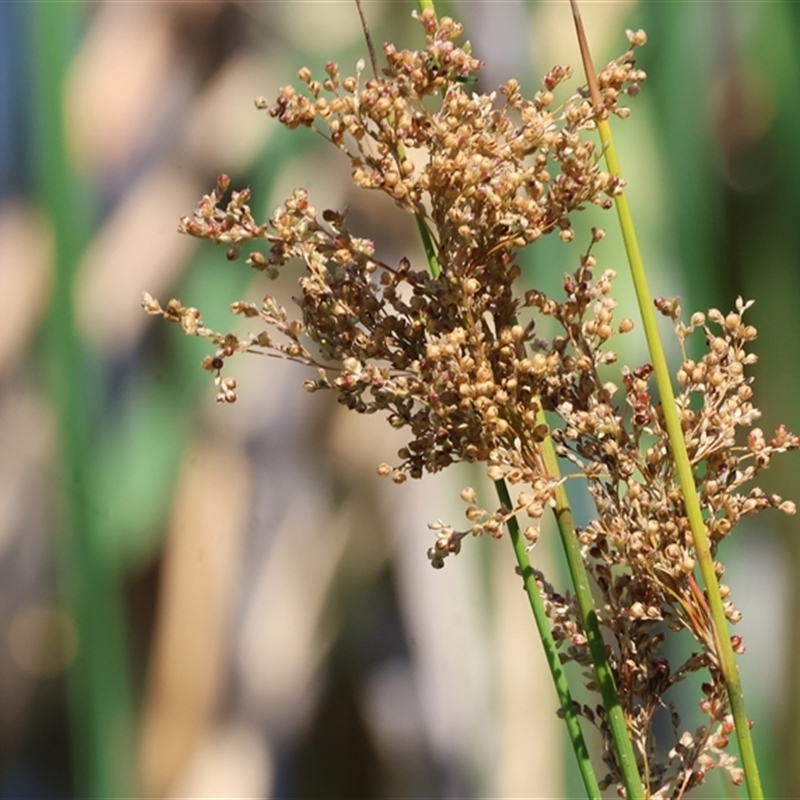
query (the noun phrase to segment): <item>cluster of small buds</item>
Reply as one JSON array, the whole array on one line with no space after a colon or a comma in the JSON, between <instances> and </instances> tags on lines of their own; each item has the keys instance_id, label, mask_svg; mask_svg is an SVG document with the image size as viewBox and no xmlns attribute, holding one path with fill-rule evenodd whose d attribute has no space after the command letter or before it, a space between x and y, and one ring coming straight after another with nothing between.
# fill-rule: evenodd
<instances>
[{"instance_id":1,"label":"cluster of small buds","mask_svg":"<svg viewBox=\"0 0 800 800\"><path fill-rule=\"evenodd\" d=\"M231 305L231 312L236 315L259 318L285 336L290 343L274 343L268 331L264 330L241 339L234 333L219 333L205 326L198 308L182 306L178 300L171 299L165 308L146 291L143 296L142 306L148 314L160 316L169 322L178 323L186 334L206 339L217 347L214 354L205 356L202 362L203 368L214 375L214 382L218 390L217 402L233 403L237 400L235 379L220 375L227 359L244 352L257 353L272 351L288 359L307 365L316 365L315 361L300 339L304 330L302 322L288 319L285 309L276 305L273 299L267 296L260 307L238 300ZM323 369L319 383L323 382L325 373Z\"/></svg>"},{"instance_id":2,"label":"cluster of small buds","mask_svg":"<svg viewBox=\"0 0 800 800\"><path fill-rule=\"evenodd\" d=\"M627 107L619 106L617 101L621 94L626 94L631 97L635 97L639 92L640 85L646 78L645 72L637 67L633 55L634 49L645 45L647 40L646 33L641 29L636 31L627 30L626 34L632 50L623 58L611 63L602 70L597 77L599 90L603 101L600 114L607 117L610 112L621 118L626 118L630 112Z\"/></svg>"},{"instance_id":3,"label":"cluster of small buds","mask_svg":"<svg viewBox=\"0 0 800 800\"><path fill-rule=\"evenodd\" d=\"M445 557L461 552L461 540L470 535L475 536L487 535L493 538L500 538L509 519L523 514L536 523L525 527L523 534L530 548L534 546L539 536L539 525L547 504L551 502L554 489L558 482L541 479L536 481L533 494L521 492L512 508L502 508L489 512L477 505L477 494L471 486L461 491L461 499L468 505L465 514L472 526L467 531L458 531L440 521L429 526L437 532L435 545L428 550L428 556L433 566L438 569L444 566ZM382 464L378 469L379 475L390 475L392 470L388 465Z\"/></svg>"},{"instance_id":4,"label":"cluster of small buds","mask_svg":"<svg viewBox=\"0 0 800 800\"><path fill-rule=\"evenodd\" d=\"M361 188L382 190L404 209L425 219L437 232L438 254L442 268L470 273L480 281L481 266L493 254L521 248L554 229L566 242L572 238L570 213L591 202L610 207L612 197L622 189L620 182L600 169L594 143L581 134L596 127L597 114L622 113L616 102L622 90L644 80L644 73L632 66L632 50L605 68L599 77L604 106L599 110L578 93L553 111L555 87L572 73L570 68L556 67L544 77L543 88L528 100L521 94L519 82L512 79L500 89L504 101L498 106L496 93L477 95L466 90L482 63L472 56L468 44L461 48L453 42L463 32L459 24L428 9L418 16L426 31L427 45L422 51L398 50L389 43L384 48L388 63L383 75L362 82L363 62L359 63L355 76L341 77L337 65L328 63L324 81L314 80L306 67L298 75L307 88L307 95L285 86L272 107L264 99L256 103L289 128L312 127L343 150L351 160L353 180ZM431 111L425 101L433 94L441 96L439 109ZM642 39L631 38L632 49Z\"/></svg>"},{"instance_id":5,"label":"cluster of small buds","mask_svg":"<svg viewBox=\"0 0 800 800\"><path fill-rule=\"evenodd\" d=\"M733 785L738 786L742 784L744 779L744 770L736 765L736 758L727 752L735 728L732 716L724 710L727 705L719 698L704 700L701 705L710 717L710 722L698 728L694 734L684 731L680 736L675 746L669 752L670 761L679 766L674 777L665 784L657 797L682 797L688 790L705 783L708 773L714 769L721 769L728 773ZM711 686L706 684L704 688L710 692ZM716 712L710 712L708 707L713 707Z\"/></svg>"},{"instance_id":6,"label":"cluster of small buds","mask_svg":"<svg viewBox=\"0 0 800 800\"><path fill-rule=\"evenodd\" d=\"M227 175L221 174L213 191L202 198L193 216L182 218L179 223L179 232L199 238L210 239L218 243L234 245L238 247L246 241L262 239L268 226L256 224L248 204L251 190L233 191L224 214L220 213L219 205L230 189L230 179ZM229 258L235 258L236 250L234 247L229 253Z\"/></svg>"},{"instance_id":7,"label":"cluster of small buds","mask_svg":"<svg viewBox=\"0 0 800 800\"><path fill-rule=\"evenodd\" d=\"M444 566L444 560L448 555L460 553L461 547L461 541L468 533L455 531L452 527L440 521L428 524L430 529L436 531L436 540L434 545L428 550L428 556L433 567L438 569Z\"/></svg>"},{"instance_id":8,"label":"cluster of small buds","mask_svg":"<svg viewBox=\"0 0 800 800\"><path fill-rule=\"evenodd\" d=\"M622 371L622 403L609 385L601 387L594 368L603 344L584 316L589 300L585 283L576 293L567 281L568 302L560 303L535 295L533 304L560 320L577 352L583 352L589 377L582 374L576 384L588 388L584 395L573 390L553 406L562 423L552 432L559 453L570 460L586 478L598 512L596 518L578 532L587 567L604 599L598 612L618 644L611 659L631 731L641 730L640 748L647 748L652 733L645 721L667 704L664 694L691 672L708 668L713 676L703 707L711 721L699 731L693 748L679 750L670 763L648 762L652 777L667 786L682 786L682 792L701 783L712 764L726 769L734 780L741 780L741 771L724 751L725 736L708 733L727 712L727 701L708 604L694 577L696 564L692 534L670 454L670 447L660 406L653 401L651 387L653 368L648 364ZM713 550L743 517L770 508L794 515L795 504L752 484L775 454L800 448L800 438L780 425L770 440L755 424L761 414L752 404L752 379L745 368L756 361L749 349L757 330L743 320L750 303L738 299L735 310L726 315L716 310L693 316L689 326L680 321L678 300L658 300L655 305L673 321L681 348L696 329L704 334L708 352L697 362L685 355L677 376L680 390L676 399ZM669 630L689 629L701 649L675 670L659 655L665 622ZM723 585L724 611L731 624L740 621L741 613L729 598L730 589ZM583 649L567 646L562 657L586 664L589 655ZM595 300L594 321L607 318L612 309ZM731 637L735 652L745 652L740 637ZM723 565L716 562L717 577L722 577Z\"/></svg>"}]
</instances>

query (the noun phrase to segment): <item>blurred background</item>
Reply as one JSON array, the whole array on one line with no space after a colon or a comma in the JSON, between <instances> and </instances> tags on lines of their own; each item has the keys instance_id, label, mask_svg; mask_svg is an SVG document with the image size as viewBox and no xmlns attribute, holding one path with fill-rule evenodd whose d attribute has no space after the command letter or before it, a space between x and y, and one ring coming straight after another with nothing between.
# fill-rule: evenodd
<instances>
[{"instance_id":1,"label":"blurred background","mask_svg":"<svg viewBox=\"0 0 800 800\"><path fill-rule=\"evenodd\" d=\"M303 368L272 359L234 359L240 401L220 407L200 361L209 348L141 312L141 292L199 307L212 328L230 329L229 303L270 292L291 303L296 274L269 285L216 247L177 235L177 222L226 171L236 187L251 186L255 215L264 217L296 186L305 186L318 208L350 206L354 228L375 239L385 260L420 255L412 222L382 198L354 193L344 157L307 131L288 133L252 104L260 94L270 99L307 64L318 76L329 59L349 73L366 51L355 5L349 1L0 3L0 798L163 797L379 798L384 797L582 797L508 542L472 542L439 573L428 567L429 521L461 522L460 488L474 484L486 506L495 504L480 472L464 469L398 487L376 478L377 463L394 461L399 441L380 419L350 417L327 396L302 392ZM756 397L767 432L781 422L800 430L797 395L800 358L800 154L800 4L586 2L582 11L597 65L626 50L625 27L647 29L650 43L636 56L650 77L616 136L654 293L681 296L684 310L731 307L737 295L758 300L749 319L759 328ZM798 523L774 514L742 527L725 546L729 582L745 617L739 628L748 649L740 664L768 797L794 797L800 786L800 712L797 596ZM477 55L488 62L479 87L486 91L514 75L531 94L553 63L579 63L567 3L437 2L438 10L464 20ZM364 2L374 42L416 48L423 43L412 0ZM579 234L571 246L545 240L526 254L527 278L552 288L575 266L588 238ZM637 318L614 217L589 211L579 231L600 224L610 235L597 252L601 267L616 267L622 314ZM775 461L764 487L799 501L796 455ZM562 567L546 529L534 561L557 581ZM712 775L705 797L738 797L729 784ZM624 358L634 365L648 359L636 345Z\"/></svg>"}]
</instances>

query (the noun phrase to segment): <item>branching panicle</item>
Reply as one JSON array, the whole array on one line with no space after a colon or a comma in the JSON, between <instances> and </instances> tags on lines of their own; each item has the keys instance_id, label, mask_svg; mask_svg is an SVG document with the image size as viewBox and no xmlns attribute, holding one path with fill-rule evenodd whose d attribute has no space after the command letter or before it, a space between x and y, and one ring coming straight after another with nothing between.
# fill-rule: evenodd
<instances>
[{"instance_id":1,"label":"branching panicle","mask_svg":"<svg viewBox=\"0 0 800 800\"><path fill-rule=\"evenodd\" d=\"M342 212L316 210L300 188L263 224L253 219L247 190L227 195L230 181L224 176L180 227L181 232L225 244L232 259L246 242L264 246L249 256L248 264L274 278L291 261L303 263L296 319L267 295L260 305L237 301L230 310L267 326L245 339L208 330L197 311L173 300L164 308L147 294L144 307L217 346L203 366L215 375L221 401L234 402L236 383L220 374L228 357L246 351L271 354L317 368L317 376L303 384L308 391L332 390L344 406L361 413L381 413L408 437L395 465L380 465L379 472L401 482L461 461L484 463L491 480L504 479L519 490L512 508L481 509L471 488L462 493L469 525L464 531L438 521L429 558L437 568L472 535L500 536L509 517L522 515L530 521L524 535L533 547L542 517L563 482L544 469L540 445L548 434L587 486L598 515L578 533L587 567L600 596L599 617L613 643L609 652L630 733L649 775L650 797L680 797L717 765L741 782L741 773L725 750L732 724L706 597L696 584L693 542L660 405L653 400L650 364L621 369L618 386L607 379L617 355L609 346L634 327L630 318L615 322L614 271L598 271L592 249L604 236L599 229L559 297L517 287L516 251L554 230L564 242L573 239L570 215L590 203L607 207L622 183L601 169L594 144L584 135L611 113L628 116L619 101L625 92L634 95L645 76L627 52L598 75L602 104L597 108L580 92L557 106L553 92L572 70L555 66L531 100L512 79L496 93L477 95L467 90L481 63L456 42L462 26L428 11L420 15L427 46L418 52L384 46L387 65L381 77L362 80L363 63L347 78L331 63L321 81L301 69L304 93L285 86L274 104L256 103L289 128L311 127L347 154L357 187L382 190L428 226L442 270L439 276L377 259L373 242L353 235ZM659 299L655 304L673 323L683 354L677 403L710 538L716 547L742 518L771 507L794 514L794 504L753 485L775 454L800 447L800 439L780 426L769 440L758 426L747 367L756 359L748 350L757 333L743 318L750 304L739 300L733 313L696 314L684 325L677 300ZM592 665L574 597L560 594L539 575L539 584L563 660ZM701 705L708 722L692 734L685 730L665 693L701 668L710 672ZM689 630L699 649L676 667L659 653L666 631ZM662 711L669 714L676 741L664 764L656 760L652 720ZM610 740L604 708L583 705L581 713ZM708 350L698 362L686 356L685 340L702 333ZM560 330L549 342L533 336L538 321L548 316ZM619 780L619 770L608 747L608 783ZM730 600L725 612L732 623L742 616ZM643 32L629 33L632 48L645 42Z\"/></svg>"}]
</instances>

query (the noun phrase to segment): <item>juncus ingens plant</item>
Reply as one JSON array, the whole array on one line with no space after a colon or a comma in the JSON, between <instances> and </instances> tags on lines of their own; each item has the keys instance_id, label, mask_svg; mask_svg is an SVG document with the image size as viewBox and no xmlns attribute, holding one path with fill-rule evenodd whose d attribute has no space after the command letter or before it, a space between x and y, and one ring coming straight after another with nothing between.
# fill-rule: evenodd
<instances>
[{"instance_id":1,"label":"juncus ingens plant","mask_svg":"<svg viewBox=\"0 0 800 800\"><path fill-rule=\"evenodd\" d=\"M285 127L313 129L346 154L357 187L385 192L403 210L416 216L427 244L429 264L418 270L406 259L386 264L372 242L351 233L344 212L317 209L300 188L264 223L253 218L249 190L231 192L225 175L179 228L183 233L225 244L232 259L247 242L256 246L246 263L272 278L288 265L303 264L296 316L267 295L261 303L235 302L230 309L263 325L246 337L208 330L198 310L172 300L164 307L145 294L144 307L216 346L202 364L214 376L220 402L235 402L237 383L222 374L228 358L243 352L271 353L315 369L304 385L309 392L332 390L344 406L359 413L379 413L409 437L393 465L381 464L377 471L399 483L462 462L481 462L500 491L500 507L482 508L472 487L461 491L467 522L463 527L437 522L429 559L438 568L473 536L499 537L509 527L589 797L612 784L628 798L679 798L720 767L739 785L745 774L727 750L734 725L719 641L723 635L695 578L697 550L663 407L653 399L651 364L615 369L614 340L635 327L628 317L617 321L612 269L598 270L599 228L555 297L521 284L517 253L550 232L572 241L571 214L591 203L609 209L625 187L613 168L604 171L592 135L612 115L625 118L629 110L619 103L645 79L631 55L646 40L643 32L627 32L631 49L590 79L590 88L558 102L554 93L571 68L554 67L531 99L513 79L490 94L474 93L473 79L482 64L460 40L462 25L427 8L418 15L427 43L416 52L385 44L383 73L365 79L363 61L348 75L330 62L319 80L305 67L298 75L304 88L283 87L275 102L256 101ZM753 485L774 454L800 446L800 439L781 426L769 437L758 426L747 368L756 358L749 350L757 332L745 319L750 303L739 300L734 311L696 313L683 323L677 300L659 298L655 307L672 321L683 356L675 405L711 553L743 517L771 507L792 514L796 506ZM575 586L559 592L529 561L547 509L555 509ZM705 670L700 706L706 721L695 730L686 730L667 692L688 675ZM566 477L583 479L597 514L584 528L574 527L563 487ZM601 701L580 705L571 699L560 665L570 660L585 668L586 685ZM594 779L577 719L598 727L604 739L600 780ZM671 663L663 651L665 636L689 630L696 648L683 663ZM656 743L654 719L665 712L674 741ZM693 361L683 346L690 336L703 336L706 354ZM741 615L721 585L726 619L734 624ZM547 339L538 333L547 317L558 333ZM562 478L556 454L570 469Z\"/></svg>"}]
</instances>

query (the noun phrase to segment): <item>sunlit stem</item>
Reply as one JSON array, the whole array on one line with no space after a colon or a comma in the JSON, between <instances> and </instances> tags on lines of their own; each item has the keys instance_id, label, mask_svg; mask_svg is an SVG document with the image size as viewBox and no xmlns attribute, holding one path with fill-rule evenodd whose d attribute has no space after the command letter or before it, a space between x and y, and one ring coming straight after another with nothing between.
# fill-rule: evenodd
<instances>
[{"instance_id":1,"label":"sunlit stem","mask_svg":"<svg viewBox=\"0 0 800 800\"><path fill-rule=\"evenodd\" d=\"M565 488L562 483L555 489L555 515L571 578L577 599L582 621L610 730L627 797L633 800L644 800L645 794L637 767L635 755L623 709L620 702L604 641L599 627L597 615L589 584L589 579L576 533L573 516ZM556 452L549 434L541 444L541 453L546 474L555 480L561 476ZM541 407L536 420L537 426L548 424Z\"/></svg>"},{"instance_id":2,"label":"sunlit stem","mask_svg":"<svg viewBox=\"0 0 800 800\"><path fill-rule=\"evenodd\" d=\"M655 312L627 198L623 191L614 198L657 385L661 399L662 409L697 557L706 591L714 627L714 635L719 663L727 687L750 800L763 800L763 793L746 713L742 688L715 570L714 563L678 412L665 354L658 330ZM602 102L576 0L570 0L585 71L593 104L598 109L602 109ZM610 175L620 178L621 172L608 120L598 120L598 132Z\"/></svg>"}]
</instances>

